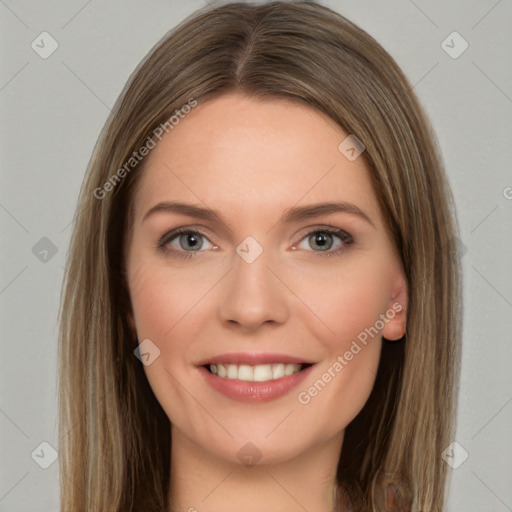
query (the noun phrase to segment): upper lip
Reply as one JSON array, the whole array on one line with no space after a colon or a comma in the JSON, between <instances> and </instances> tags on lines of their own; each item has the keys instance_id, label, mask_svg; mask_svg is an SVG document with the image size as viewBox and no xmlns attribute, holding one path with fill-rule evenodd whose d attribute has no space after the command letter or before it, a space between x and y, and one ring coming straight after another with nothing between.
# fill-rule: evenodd
<instances>
[{"instance_id":1,"label":"upper lip","mask_svg":"<svg viewBox=\"0 0 512 512\"><path fill-rule=\"evenodd\" d=\"M226 353L210 357L198 363L198 366L202 366L210 364L232 364L239 365L243 364L253 366L257 365L282 363L287 364L313 364L313 362L302 358L286 354L272 353L249 353Z\"/></svg>"}]
</instances>

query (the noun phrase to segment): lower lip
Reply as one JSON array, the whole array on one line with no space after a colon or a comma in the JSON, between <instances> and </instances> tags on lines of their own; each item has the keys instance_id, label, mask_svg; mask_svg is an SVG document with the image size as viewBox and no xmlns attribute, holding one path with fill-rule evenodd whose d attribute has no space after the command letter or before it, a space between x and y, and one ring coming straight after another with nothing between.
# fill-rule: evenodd
<instances>
[{"instance_id":1,"label":"lower lip","mask_svg":"<svg viewBox=\"0 0 512 512\"><path fill-rule=\"evenodd\" d=\"M213 374L203 367L199 367L200 372L211 387L231 399L243 402L267 402L278 398L286 394L304 380L310 373L311 373L313 365L297 373L277 379L261 382L244 381L233 379L224 378Z\"/></svg>"}]
</instances>

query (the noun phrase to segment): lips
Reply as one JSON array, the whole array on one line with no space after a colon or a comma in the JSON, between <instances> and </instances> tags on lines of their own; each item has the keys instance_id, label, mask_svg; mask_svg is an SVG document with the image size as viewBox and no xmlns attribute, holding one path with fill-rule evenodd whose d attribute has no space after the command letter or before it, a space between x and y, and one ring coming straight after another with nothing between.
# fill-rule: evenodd
<instances>
[{"instance_id":1,"label":"lips","mask_svg":"<svg viewBox=\"0 0 512 512\"><path fill-rule=\"evenodd\" d=\"M305 378L309 374L314 363L297 357L283 354L245 353L231 353L212 357L202 362L198 365L201 374L212 388L230 398L235 400L247 402L254 401L258 402L272 400L285 394Z\"/></svg>"},{"instance_id":2,"label":"lips","mask_svg":"<svg viewBox=\"0 0 512 512\"><path fill-rule=\"evenodd\" d=\"M214 356L213 356L198 363L198 366L203 366L213 364L224 364L247 365L253 366L267 364L276 364L280 363L287 364L311 364L314 362L308 360L286 354L272 353L228 353Z\"/></svg>"}]
</instances>

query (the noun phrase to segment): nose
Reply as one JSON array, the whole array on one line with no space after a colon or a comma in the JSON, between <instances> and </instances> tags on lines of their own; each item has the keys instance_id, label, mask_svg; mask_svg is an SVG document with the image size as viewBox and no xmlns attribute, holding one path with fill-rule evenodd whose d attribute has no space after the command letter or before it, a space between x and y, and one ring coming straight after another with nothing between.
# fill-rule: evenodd
<instances>
[{"instance_id":1,"label":"nose","mask_svg":"<svg viewBox=\"0 0 512 512\"><path fill-rule=\"evenodd\" d=\"M269 267L265 252L255 261L248 263L236 255L234 259L234 267L226 278L218 311L222 322L237 325L247 331L254 331L264 324L283 324L289 316L288 304L290 298L286 295L290 292L277 276L277 272Z\"/></svg>"}]
</instances>

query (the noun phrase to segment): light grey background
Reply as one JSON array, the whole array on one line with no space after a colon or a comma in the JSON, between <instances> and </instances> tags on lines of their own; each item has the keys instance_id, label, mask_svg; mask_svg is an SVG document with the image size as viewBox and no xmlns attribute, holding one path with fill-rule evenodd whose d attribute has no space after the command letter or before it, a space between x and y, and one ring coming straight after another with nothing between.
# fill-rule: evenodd
<instances>
[{"instance_id":1,"label":"light grey background","mask_svg":"<svg viewBox=\"0 0 512 512\"><path fill-rule=\"evenodd\" d=\"M1 440L0 512L58 511L58 462L43 470L38 464L51 463L51 449L39 443L46 442L58 449L56 381L57 317L65 259L76 200L91 152L112 105L137 64L165 33L197 8L205 6L204 0L184 1L173 0L86 2L0 0L1 52L0 104L2 120L0 142L1 171L0 192L1 257L0 282L2 356L0 360L0 436ZM512 4L510 0L455 1L427 0L360 1L336 0L324 2L369 32L390 52L407 75L428 112L438 136L457 204L463 254L465 311L463 360L457 440L470 457L453 473L448 511L512 512L512 380L510 367L512 356L512 249L512 146L510 138L512 111L511 32ZM455 30L470 46L457 58L450 57L441 44ZM41 43L40 33L46 31L58 42L58 49L45 60L30 47L33 41L48 50L49 40ZM44 254L36 244L47 236L58 252ZM463 40L451 37L446 42L454 53L462 48Z\"/></svg>"}]
</instances>

